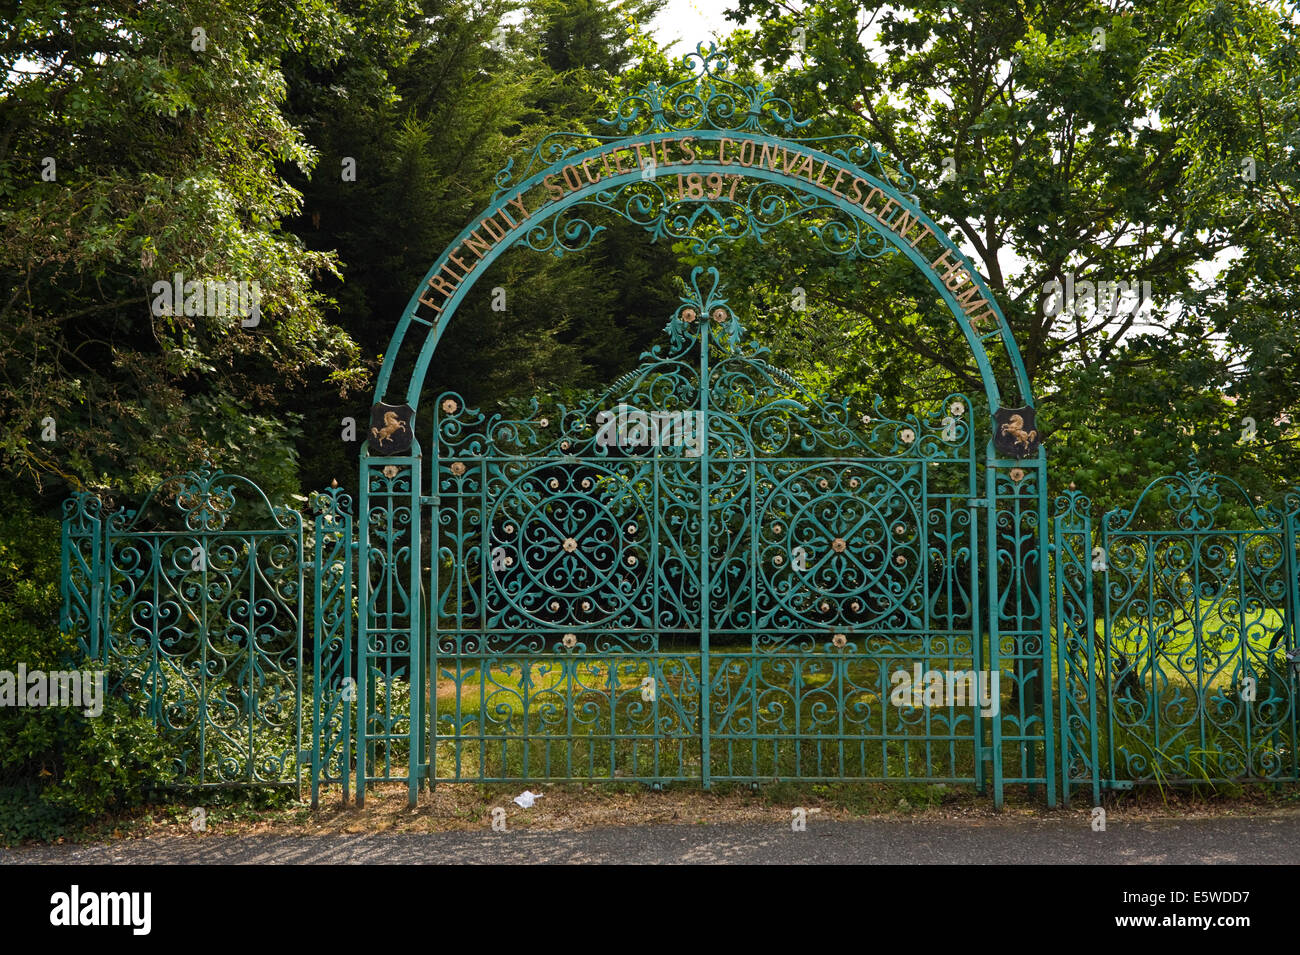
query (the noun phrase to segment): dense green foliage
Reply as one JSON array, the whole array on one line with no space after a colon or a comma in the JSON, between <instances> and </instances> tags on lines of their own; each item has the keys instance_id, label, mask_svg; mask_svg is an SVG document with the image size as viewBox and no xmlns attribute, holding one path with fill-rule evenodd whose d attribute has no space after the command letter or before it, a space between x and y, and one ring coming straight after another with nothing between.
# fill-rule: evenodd
<instances>
[{"instance_id":1,"label":"dense green foliage","mask_svg":"<svg viewBox=\"0 0 1300 955\"><path fill-rule=\"evenodd\" d=\"M282 465L297 423L276 401L277 390L322 363L340 383L355 378L355 346L324 318L325 297L313 281L336 266L333 255L306 250L282 225L301 200L282 177L282 166L311 169L317 153L282 112L286 90L278 59L293 48L327 61L337 55L348 24L342 14L314 2L66 5L25 1L5 24L0 54L11 79L0 102L0 274L1 453L6 472L30 488L61 477L59 491L106 475L136 490L203 452L265 475L265 483L278 494L295 488L297 475ZM152 286L180 272L186 280L257 281L261 290L261 324L245 330L239 317L154 313ZM56 440L40 441L40 421L48 416L56 423Z\"/></svg>"},{"instance_id":2,"label":"dense green foliage","mask_svg":"<svg viewBox=\"0 0 1300 955\"><path fill-rule=\"evenodd\" d=\"M1074 479L1104 507L1129 499L1151 477L1183 464L1194 451L1203 464L1270 491L1295 480L1298 458L1297 321L1294 199L1300 175L1296 146L1297 24L1279 4L1242 0L1178 0L1157 4L1114 4L1092 0L1007 5L999 0L911 0L891 4L820 0L797 9L779 0L738 0L737 14L761 25L732 42L740 60L761 70L822 131L849 127L881 145L919 177L924 206L970 252L1010 320L1040 402L1053 472L1062 485ZM793 363L816 362L821 379L841 391L879 391L907 406L918 395L979 386L968 351L944 308L905 264L852 268L804 249L783 258L765 246L750 248L744 283L779 349ZM1080 279L1150 281L1154 308L1052 315L1045 286L1068 272ZM795 314L786 304L796 283L810 290L809 311ZM1246 446L1237 441L1245 414L1257 420L1260 440ZM1256 181L1243 182L1242 159L1254 157ZM1221 276L1209 262L1239 255ZM797 52L795 27L805 29L805 52Z\"/></svg>"},{"instance_id":3,"label":"dense green foliage","mask_svg":"<svg viewBox=\"0 0 1300 955\"><path fill-rule=\"evenodd\" d=\"M81 710L62 708L0 708L0 844L31 838L50 839L107 811L136 805L145 797L147 788L166 781L168 773L167 751L151 722L130 714L124 700L108 699L101 715L89 719ZM57 520L30 515L10 494L0 495L0 670L14 671L21 662L30 670L90 669L94 665L80 656L74 642L60 635L57 627L59 551Z\"/></svg>"}]
</instances>

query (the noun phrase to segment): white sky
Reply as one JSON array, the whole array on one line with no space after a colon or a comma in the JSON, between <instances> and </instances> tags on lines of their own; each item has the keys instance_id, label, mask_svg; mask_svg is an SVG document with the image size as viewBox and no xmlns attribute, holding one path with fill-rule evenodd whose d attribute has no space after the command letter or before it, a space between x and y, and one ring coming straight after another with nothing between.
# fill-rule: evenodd
<instances>
[{"instance_id":1,"label":"white sky","mask_svg":"<svg viewBox=\"0 0 1300 955\"><path fill-rule=\"evenodd\" d=\"M715 34L724 35L735 27L735 23L725 20L723 12L729 4L726 0L670 0L652 24L652 31L661 44L671 44L670 53L680 55L694 50L697 43L710 41Z\"/></svg>"}]
</instances>

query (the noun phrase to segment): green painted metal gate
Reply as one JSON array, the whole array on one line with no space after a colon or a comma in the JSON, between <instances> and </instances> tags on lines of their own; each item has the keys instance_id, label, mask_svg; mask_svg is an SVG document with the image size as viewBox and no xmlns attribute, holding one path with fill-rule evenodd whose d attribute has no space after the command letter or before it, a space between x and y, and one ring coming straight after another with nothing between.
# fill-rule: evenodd
<instances>
[{"instance_id":1,"label":"green painted metal gate","mask_svg":"<svg viewBox=\"0 0 1300 955\"><path fill-rule=\"evenodd\" d=\"M981 573L1015 555L981 541L1010 541L991 512L984 527L970 399L952 394L931 415L891 419L877 408L858 419L842 404L819 403L747 342L712 270L695 269L692 291L668 323L668 341L590 405L527 420L488 418L449 393L438 399L431 442L435 493L426 506L431 539L430 592L437 597L426 632L428 743L415 741L422 776L435 780L627 779L658 783L673 780L916 779L984 784L990 764L1000 792L1003 738L1043 737L1043 710L1014 713L1009 734L1000 719L1001 694L979 700L980 683L1005 655L1020 669L1000 685L1010 700L1024 674L1024 642L1018 630L990 647ZM924 693L931 671L945 681L939 698Z\"/></svg>"},{"instance_id":2,"label":"green painted metal gate","mask_svg":"<svg viewBox=\"0 0 1300 955\"><path fill-rule=\"evenodd\" d=\"M699 47L695 74L666 87L651 82L620 102L604 133L556 132L497 173L492 201L438 257L399 318L380 370L353 518L350 496L336 487L317 497L308 551L301 515L273 504L249 481L205 469L164 482L134 511L81 491L64 511L63 627L176 746L179 777L200 785L296 783L311 765L313 803L322 784L355 782L358 803L374 781L403 781L413 804L421 786L449 780L614 780L755 783L779 779L956 781L990 790L996 806L1012 784L1055 796L1149 783L1300 780L1296 668L1300 666L1300 489L1270 508L1227 480L1192 470L1153 482L1130 509L1109 512L1095 534L1088 499L1075 489L1058 498L1051 528L1032 386L997 299L957 244L917 203L915 178L857 135L803 135L810 123L768 89L730 80L725 52ZM940 396L923 412L897 416L813 397L747 340L713 269L697 268L661 343L595 401L517 420L486 415L446 392L419 412L433 355L459 308L508 248L565 256L589 247L612 215L711 263L725 245L797 226L851 269L888 254L909 261L969 349L976 394Z\"/></svg>"},{"instance_id":3,"label":"green painted metal gate","mask_svg":"<svg viewBox=\"0 0 1300 955\"><path fill-rule=\"evenodd\" d=\"M1276 504L1263 503L1231 479L1202 471L1193 459L1187 470L1153 480L1130 507L1110 510L1094 532L1089 499L1075 489L1058 498L1056 523L1059 648L1062 713L1062 784L1067 799L1073 786L1089 786L1096 805L1102 789L1126 789L1141 785L1300 781L1300 734L1297 727L1297 616L1300 611L1300 492L1293 491Z\"/></svg>"},{"instance_id":4,"label":"green painted metal gate","mask_svg":"<svg viewBox=\"0 0 1300 955\"><path fill-rule=\"evenodd\" d=\"M118 507L111 497L79 491L65 505L62 550L64 590L63 631L75 636L86 658L103 669L110 694L126 698L137 712L150 718L172 745L176 778L194 785L297 785L302 738L303 521L297 510L273 505L253 482L206 467L161 481L136 508Z\"/></svg>"},{"instance_id":5,"label":"green painted metal gate","mask_svg":"<svg viewBox=\"0 0 1300 955\"><path fill-rule=\"evenodd\" d=\"M1055 789L1044 456L1035 427L1032 390L1009 326L990 290L954 241L917 205L914 178L858 136L801 136L810 123L765 87L730 80L725 52L699 47L697 73L666 88L652 82L620 103L604 134L556 132L498 173L493 201L439 256L398 322L377 381L371 435L361 461L358 582L358 796L369 781L405 780L413 803L420 784L442 780L629 778L647 780L914 779L987 783L1000 803L1005 782ZM891 419L877 408L851 421L846 405L819 403L745 343L711 271L671 318L668 341L592 405L519 421L485 416L448 392L419 412L432 355L466 297L506 248L562 255L584 250L602 230L601 216L618 216L709 260L726 244L801 225L831 255L856 263L895 253L916 266L968 345L983 390L942 400L920 415Z\"/></svg>"},{"instance_id":6,"label":"green painted metal gate","mask_svg":"<svg viewBox=\"0 0 1300 955\"><path fill-rule=\"evenodd\" d=\"M109 693L152 722L173 753L173 780L179 786L301 786L304 765L310 767L312 804L317 804L321 784L340 784L346 800L353 773L354 668L353 535L349 496L337 487L312 495L311 551L305 550L303 514L292 508L273 504L254 482L208 465L162 480L132 509L115 491L77 492L65 503L62 536L62 631L76 640L81 661L101 669Z\"/></svg>"}]
</instances>

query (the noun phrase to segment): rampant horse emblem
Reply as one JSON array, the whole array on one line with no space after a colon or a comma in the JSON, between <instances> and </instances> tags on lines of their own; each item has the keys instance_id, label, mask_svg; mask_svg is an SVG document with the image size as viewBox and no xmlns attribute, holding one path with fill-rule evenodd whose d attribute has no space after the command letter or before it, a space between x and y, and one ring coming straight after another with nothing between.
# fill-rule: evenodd
<instances>
[{"instance_id":1,"label":"rampant horse emblem","mask_svg":"<svg viewBox=\"0 0 1300 955\"><path fill-rule=\"evenodd\" d=\"M410 447L413 439L412 420L415 411L408 405L390 405L378 403L372 408L369 444L372 453L388 456L404 453Z\"/></svg>"},{"instance_id":2,"label":"rampant horse emblem","mask_svg":"<svg viewBox=\"0 0 1300 955\"><path fill-rule=\"evenodd\" d=\"M1036 425L1034 409L1027 407L1015 409L999 409L994 415L996 427L994 438L994 446L1001 454L1019 459L1036 454L1040 443Z\"/></svg>"},{"instance_id":3,"label":"rampant horse emblem","mask_svg":"<svg viewBox=\"0 0 1300 955\"><path fill-rule=\"evenodd\" d=\"M1001 425L1001 434L1013 436L1017 446L1028 450L1032 441L1037 439L1037 430L1025 430L1024 421L1022 415L1012 415L1008 423ZM390 418L395 416L389 414Z\"/></svg>"},{"instance_id":4,"label":"rampant horse emblem","mask_svg":"<svg viewBox=\"0 0 1300 955\"><path fill-rule=\"evenodd\" d=\"M387 442L396 432L408 430L405 422L399 419L395 412L385 412L383 417L384 423L382 428L372 427L371 432L377 442L382 443Z\"/></svg>"}]
</instances>

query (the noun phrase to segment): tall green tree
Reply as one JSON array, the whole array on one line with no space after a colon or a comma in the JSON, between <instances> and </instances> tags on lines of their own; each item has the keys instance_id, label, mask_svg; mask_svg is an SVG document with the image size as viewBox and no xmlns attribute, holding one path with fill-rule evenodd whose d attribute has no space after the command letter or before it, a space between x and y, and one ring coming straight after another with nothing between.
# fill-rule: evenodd
<instances>
[{"instance_id":1,"label":"tall green tree","mask_svg":"<svg viewBox=\"0 0 1300 955\"><path fill-rule=\"evenodd\" d=\"M1194 0L1181 21L1177 44L1152 53L1147 65L1157 108L1176 134L1191 227L1224 237L1232 244L1226 268L1187 302L1206 318L1208 337L1223 360L1225 389L1234 403L1222 433L1232 440L1250 417L1258 430L1254 442L1234 441L1244 472L1278 473L1300 485L1300 15L1292 5L1231 0Z\"/></svg>"},{"instance_id":2,"label":"tall green tree","mask_svg":"<svg viewBox=\"0 0 1300 955\"><path fill-rule=\"evenodd\" d=\"M739 0L731 15L759 26L735 32L730 43L738 61L763 73L803 116L814 117L813 134L851 128L882 147L918 178L922 205L968 250L1007 314L1039 399L1055 472L1084 479L1104 501L1129 497L1137 484L1198 452L1214 466L1241 471L1229 390L1237 378L1214 360L1218 341L1250 322L1227 314L1215 295L1231 283L1201 277L1215 257L1255 244L1250 235L1222 220L1211 229L1187 169L1195 109L1222 131L1235 163L1248 141L1244 129L1257 123L1244 94L1197 101L1196 78L1185 76L1180 100L1168 72L1189 56L1206 75L1226 67L1198 51L1193 24L1223 19L1214 3L1111 4L1092 0L1037 0L1009 5L989 0L914 0L887 4L824 0L799 6L778 0ZM872 387L899 401L936 398L952 387L979 387L969 353L945 308L909 266L888 260L850 268L790 238L785 255L756 247L746 286L776 348L842 392ZM1053 282L1066 279L1149 281L1152 307L1133 301L1115 310L1083 307L1054 312ZM1291 50L1268 60L1276 91L1294 90L1294 35L1279 24L1266 37ZM1287 97L1257 99L1268 129L1287 129ZM810 309L796 314L787 304L794 284L808 288ZM1255 0L1229 5L1266 21L1275 7ZM1275 455L1255 470L1278 483L1287 465ZM1275 242L1279 226L1256 219L1257 236ZM1278 397L1267 416L1295 397ZM801 350L821 340L822 355Z\"/></svg>"},{"instance_id":3,"label":"tall green tree","mask_svg":"<svg viewBox=\"0 0 1300 955\"><path fill-rule=\"evenodd\" d=\"M228 3L212 0L181 5L122 2L67 4L27 0L0 17L0 65L9 77L0 98L0 288L0 463L24 487L81 485L103 480L138 487L209 454L220 464L253 472L275 491L296 490L291 420L279 398L308 368L323 365L342 387L358 372L352 342L327 322L315 277L336 267L332 255L308 250L281 228L281 218L297 211L299 196L280 174L283 165L309 169L317 156L281 111L286 91L279 58L292 49L326 62L337 56L350 25L337 11L314 0ZM178 272L188 281L245 281L260 286L260 318L220 313L217 301L155 308L156 282L173 281Z\"/></svg>"},{"instance_id":4,"label":"tall green tree","mask_svg":"<svg viewBox=\"0 0 1300 955\"><path fill-rule=\"evenodd\" d=\"M458 0L424 0L408 24L407 42L382 48L355 35L359 50L328 69L290 68L292 115L324 158L316 173L299 181L306 198L301 215L290 223L309 248L334 251L343 263L338 280L324 289L339 302L338 319L360 345L373 372L413 291L447 244L489 204L498 172L512 156L517 166L547 133L562 129L595 132L619 73L653 48L634 19L626 19L619 4L551 1L519 7L508 3L476 5ZM591 247L561 259L524 249L508 251L478 283L440 344L427 374L424 407L443 389L458 391L470 404L493 407L533 397L586 391L626 369L657 332L672 304L673 252L667 245L652 248L643 232L611 218ZM359 441L343 442L340 418L367 419L369 394L357 392L345 402L323 377L298 399L305 418L302 451L307 485L354 474ZM388 84L353 90L345 64L373 56ZM355 182L340 175L341 163L355 160ZM632 13L652 11L660 0L630 5Z\"/></svg>"}]
</instances>

